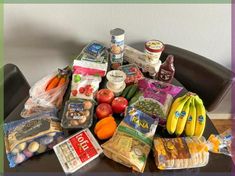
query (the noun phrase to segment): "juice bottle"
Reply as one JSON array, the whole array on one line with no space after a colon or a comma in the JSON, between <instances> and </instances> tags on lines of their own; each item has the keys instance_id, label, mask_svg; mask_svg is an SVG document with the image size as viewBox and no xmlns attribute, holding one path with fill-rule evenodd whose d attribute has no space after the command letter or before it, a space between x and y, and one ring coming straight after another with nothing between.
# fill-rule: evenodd
<instances>
[{"instance_id":1,"label":"juice bottle","mask_svg":"<svg viewBox=\"0 0 235 176\"><path fill-rule=\"evenodd\" d=\"M160 67L158 74L158 80L163 81L161 82L171 83L173 79L175 72L175 68L173 63L174 61L174 56L172 55L168 55L168 56L165 61Z\"/></svg>"}]
</instances>

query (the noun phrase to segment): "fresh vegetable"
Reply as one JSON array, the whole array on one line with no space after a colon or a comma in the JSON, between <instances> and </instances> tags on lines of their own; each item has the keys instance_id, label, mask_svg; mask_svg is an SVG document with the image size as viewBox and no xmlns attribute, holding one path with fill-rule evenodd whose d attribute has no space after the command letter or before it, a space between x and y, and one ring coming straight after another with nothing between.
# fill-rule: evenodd
<instances>
[{"instance_id":1,"label":"fresh vegetable","mask_svg":"<svg viewBox=\"0 0 235 176\"><path fill-rule=\"evenodd\" d=\"M124 112L126 107L128 106L128 102L125 98L121 97L116 97L112 102L112 108L113 112L119 114Z\"/></svg>"},{"instance_id":2,"label":"fresh vegetable","mask_svg":"<svg viewBox=\"0 0 235 176\"><path fill-rule=\"evenodd\" d=\"M129 106L130 105L136 102L142 94L141 91L136 91L135 95L133 96L129 102Z\"/></svg>"},{"instance_id":3,"label":"fresh vegetable","mask_svg":"<svg viewBox=\"0 0 235 176\"><path fill-rule=\"evenodd\" d=\"M59 83L60 79L60 76L58 75L53 78L51 79L53 80L50 80L46 88L46 91L50 91L51 89L56 88Z\"/></svg>"},{"instance_id":4,"label":"fresh vegetable","mask_svg":"<svg viewBox=\"0 0 235 176\"><path fill-rule=\"evenodd\" d=\"M126 96L132 85L128 85L130 86L127 86L124 90L121 95L122 97L126 97Z\"/></svg>"},{"instance_id":5,"label":"fresh vegetable","mask_svg":"<svg viewBox=\"0 0 235 176\"><path fill-rule=\"evenodd\" d=\"M117 127L117 125L113 117L110 116L110 117L105 118L99 121L96 125L94 131L98 138L101 140L110 139L108 138L112 137Z\"/></svg>"},{"instance_id":6,"label":"fresh vegetable","mask_svg":"<svg viewBox=\"0 0 235 176\"><path fill-rule=\"evenodd\" d=\"M99 90L96 96L96 98L99 104L102 103L106 103L111 104L111 102L112 102L114 98L114 94L111 90L107 89L103 89Z\"/></svg>"},{"instance_id":7,"label":"fresh vegetable","mask_svg":"<svg viewBox=\"0 0 235 176\"><path fill-rule=\"evenodd\" d=\"M57 86L58 87L64 85L66 81L66 77L67 79L66 75L61 77Z\"/></svg>"},{"instance_id":8,"label":"fresh vegetable","mask_svg":"<svg viewBox=\"0 0 235 176\"><path fill-rule=\"evenodd\" d=\"M112 108L110 104L106 103L102 103L98 105L96 109L96 115L98 119L102 119L111 115L112 115L113 111L112 113Z\"/></svg>"},{"instance_id":9,"label":"fresh vegetable","mask_svg":"<svg viewBox=\"0 0 235 176\"><path fill-rule=\"evenodd\" d=\"M126 99L130 100L134 95L138 89L138 86L136 85L132 85L126 96Z\"/></svg>"}]
</instances>

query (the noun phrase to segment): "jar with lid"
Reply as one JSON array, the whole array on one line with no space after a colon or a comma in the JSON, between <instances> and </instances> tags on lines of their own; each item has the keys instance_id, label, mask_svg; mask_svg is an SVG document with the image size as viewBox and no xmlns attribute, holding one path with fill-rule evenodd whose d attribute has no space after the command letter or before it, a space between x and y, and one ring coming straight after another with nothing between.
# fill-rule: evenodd
<instances>
[{"instance_id":1,"label":"jar with lid","mask_svg":"<svg viewBox=\"0 0 235 176\"><path fill-rule=\"evenodd\" d=\"M145 43L145 53L147 57L146 56L146 61L152 63L150 64L154 64L158 63L160 57L162 52L163 51L165 47L163 43L161 41L157 40L151 40Z\"/></svg>"}]
</instances>

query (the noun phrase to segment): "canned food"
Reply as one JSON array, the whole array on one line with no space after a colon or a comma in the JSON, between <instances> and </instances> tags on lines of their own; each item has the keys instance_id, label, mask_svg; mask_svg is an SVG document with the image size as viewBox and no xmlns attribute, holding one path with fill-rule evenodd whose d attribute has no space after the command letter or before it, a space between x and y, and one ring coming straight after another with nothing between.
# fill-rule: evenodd
<instances>
[{"instance_id":1,"label":"canned food","mask_svg":"<svg viewBox=\"0 0 235 176\"><path fill-rule=\"evenodd\" d=\"M111 53L115 54L119 54L123 52L124 48L124 36L125 32L124 30L119 28L116 28L110 31L111 37Z\"/></svg>"},{"instance_id":2,"label":"canned food","mask_svg":"<svg viewBox=\"0 0 235 176\"><path fill-rule=\"evenodd\" d=\"M162 52L163 51L165 47L163 43L161 41L157 40L151 40L145 43L145 53L147 57L146 58L147 60L146 61L151 63L154 64L158 62Z\"/></svg>"},{"instance_id":3,"label":"canned food","mask_svg":"<svg viewBox=\"0 0 235 176\"><path fill-rule=\"evenodd\" d=\"M111 53L110 54L111 68L114 69L118 69L118 67L122 65L123 61L123 53L119 54L115 54Z\"/></svg>"}]
</instances>

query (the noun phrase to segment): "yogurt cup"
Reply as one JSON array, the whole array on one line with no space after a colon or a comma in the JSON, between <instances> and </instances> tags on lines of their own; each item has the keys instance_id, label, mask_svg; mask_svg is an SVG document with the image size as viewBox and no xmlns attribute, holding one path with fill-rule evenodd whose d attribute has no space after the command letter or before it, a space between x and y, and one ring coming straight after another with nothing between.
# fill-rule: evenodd
<instances>
[{"instance_id":1,"label":"yogurt cup","mask_svg":"<svg viewBox=\"0 0 235 176\"><path fill-rule=\"evenodd\" d=\"M123 71L119 70L111 70L113 71L109 71L107 74L107 77L106 75L109 85L109 87L114 90L120 90L123 86L125 83L126 75Z\"/></svg>"},{"instance_id":2,"label":"yogurt cup","mask_svg":"<svg viewBox=\"0 0 235 176\"><path fill-rule=\"evenodd\" d=\"M118 89L113 89L112 84L109 83L111 82L107 82L106 86L107 88L108 89L112 91L116 97L121 95L121 94L125 88L126 86L125 82L124 81L122 85L121 83L121 87Z\"/></svg>"},{"instance_id":3,"label":"yogurt cup","mask_svg":"<svg viewBox=\"0 0 235 176\"><path fill-rule=\"evenodd\" d=\"M154 64L158 62L162 52L163 51L165 47L163 43L161 41L157 40L151 40L145 43L145 53L147 57L146 58L147 60L146 61L151 63Z\"/></svg>"}]
</instances>

